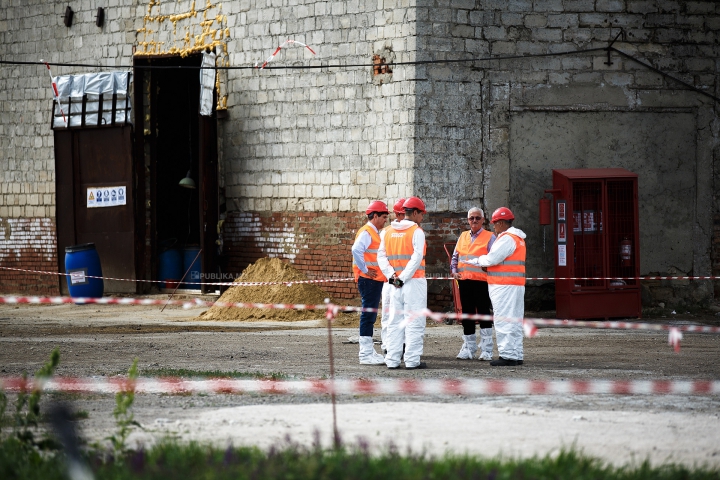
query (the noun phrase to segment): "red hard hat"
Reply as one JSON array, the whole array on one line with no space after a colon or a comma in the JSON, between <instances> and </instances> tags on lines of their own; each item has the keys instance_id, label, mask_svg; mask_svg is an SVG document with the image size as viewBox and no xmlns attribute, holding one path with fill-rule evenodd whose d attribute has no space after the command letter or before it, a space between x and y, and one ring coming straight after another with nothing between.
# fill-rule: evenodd
<instances>
[{"instance_id":1,"label":"red hard hat","mask_svg":"<svg viewBox=\"0 0 720 480\"><path fill-rule=\"evenodd\" d=\"M388 213L388 209L387 205L383 202L378 200L371 202L368 206L366 210L366 214L370 214L374 212L383 213Z\"/></svg>"},{"instance_id":2,"label":"red hard hat","mask_svg":"<svg viewBox=\"0 0 720 480\"><path fill-rule=\"evenodd\" d=\"M491 222L494 223L500 220L514 220L514 216L511 210L506 207L500 207L494 211L492 215Z\"/></svg>"},{"instance_id":3,"label":"red hard hat","mask_svg":"<svg viewBox=\"0 0 720 480\"><path fill-rule=\"evenodd\" d=\"M427 213L425 205L423 201L419 198L414 196L409 198L404 202L403 207L405 209L418 209L423 213Z\"/></svg>"},{"instance_id":4,"label":"red hard hat","mask_svg":"<svg viewBox=\"0 0 720 480\"><path fill-rule=\"evenodd\" d=\"M404 209L403 207L405 200L404 198L400 198L394 205L393 208L393 212L397 214L404 214Z\"/></svg>"}]
</instances>

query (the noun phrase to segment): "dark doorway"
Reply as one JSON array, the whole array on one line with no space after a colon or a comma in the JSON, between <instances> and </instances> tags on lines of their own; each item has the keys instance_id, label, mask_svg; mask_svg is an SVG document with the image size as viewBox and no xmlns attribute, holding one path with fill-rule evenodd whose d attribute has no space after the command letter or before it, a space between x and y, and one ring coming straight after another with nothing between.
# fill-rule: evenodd
<instances>
[{"instance_id":1,"label":"dark doorway","mask_svg":"<svg viewBox=\"0 0 720 480\"><path fill-rule=\"evenodd\" d=\"M215 237L208 237L208 231L215 231L217 220L217 146L216 117L199 116L200 72L198 68L171 68L178 67L198 67L201 62L201 54L186 57L174 56L169 57L135 58L135 67L166 67L170 68L136 68L136 89L142 85L142 91L136 91L135 101L144 104L144 114L137 126L136 141L142 134L141 149L135 152L145 158L146 174L147 216L150 224L147 233L151 240L146 257L150 262L149 274L153 279L160 280L162 254L169 249L181 250L183 258L202 250L199 260L201 273L215 272L216 265ZM194 289L199 288L199 282L208 277L198 278L196 271L192 279L189 274L185 281L193 280L192 284L184 286ZM184 179L184 185L191 181L195 188L185 188L179 184ZM182 273L193 262L183 264Z\"/></svg>"}]
</instances>

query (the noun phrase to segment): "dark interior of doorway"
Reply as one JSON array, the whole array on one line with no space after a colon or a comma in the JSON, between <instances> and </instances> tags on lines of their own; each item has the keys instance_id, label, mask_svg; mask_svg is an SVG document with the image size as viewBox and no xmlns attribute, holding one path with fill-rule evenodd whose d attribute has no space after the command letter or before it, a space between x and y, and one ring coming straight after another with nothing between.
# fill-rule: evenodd
<instances>
[{"instance_id":1,"label":"dark interior of doorway","mask_svg":"<svg viewBox=\"0 0 720 480\"><path fill-rule=\"evenodd\" d=\"M168 248L198 247L200 243L199 190L181 187L178 183L188 174L199 187L199 105L200 83L198 69L152 69L152 93L155 97L153 104L156 135L154 189L155 215L155 232L158 251ZM152 61L155 66L198 66L201 62L200 54L183 58L178 56Z\"/></svg>"}]
</instances>

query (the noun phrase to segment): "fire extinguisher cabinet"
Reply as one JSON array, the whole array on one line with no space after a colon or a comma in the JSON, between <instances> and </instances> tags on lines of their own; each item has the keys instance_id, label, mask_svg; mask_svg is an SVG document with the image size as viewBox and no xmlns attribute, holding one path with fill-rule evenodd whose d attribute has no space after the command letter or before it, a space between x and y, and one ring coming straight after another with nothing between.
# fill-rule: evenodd
<instances>
[{"instance_id":1,"label":"fire extinguisher cabinet","mask_svg":"<svg viewBox=\"0 0 720 480\"><path fill-rule=\"evenodd\" d=\"M553 170L553 184L556 248L555 253L555 276L566 280L556 280L556 309L558 318L590 318L641 317L641 291L638 279L640 266L639 249L638 175L622 168L603 169L577 169Z\"/></svg>"}]
</instances>

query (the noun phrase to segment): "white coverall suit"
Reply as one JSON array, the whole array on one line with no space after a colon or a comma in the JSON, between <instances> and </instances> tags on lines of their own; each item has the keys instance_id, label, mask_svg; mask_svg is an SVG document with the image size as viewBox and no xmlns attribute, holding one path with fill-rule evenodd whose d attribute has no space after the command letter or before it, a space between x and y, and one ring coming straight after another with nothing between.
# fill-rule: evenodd
<instances>
[{"instance_id":1,"label":"white coverall suit","mask_svg":"<svg viewBox=\"0 0 720 480\"><path fill-rule=\"evenodd\" d=\"M523 360L523 336L524 300L525 286L488 284L488 288L493 308L495 332L499 356L507 360ZM512 237L503 233L512 234L522 239L526 239L526 234L521 230L511 226L507 231L500 234L493 244L491 251L486 255L467 261L482 267L498 265L515 252L516 244Z\"/></svg>"},{"instance_id":2,"label":"white coverall suit","mask_svg":"<svg viewBox=\"0 0 720 480\"><path fill-rule=\"evenodd\" d=\"M378 251L378 265L388 279L394 275L404 283L400 289L390 285L388 304L389 308L384 321L387 325L385 343L387 350L385 361L386 365L393 368L398 367L403 359L406 367L417 367L420 363L420 358L423 352L424 335L426 324L426 316L414 316L406 312L413 312L422 310L427 307L427 283L426 278L412 278L416 271L421 266L425 250L425 234L421 228L417 228L413 233L412 241L413 252L409 261L401 273L397 274L388 261L385 244L386 229L381 232L381 242ZM390 225L397 230L405 230L417 224L409 220L395 221ZM405 354L402 359L403 343L405 343Z\"/></svg>"}]
</instances>

